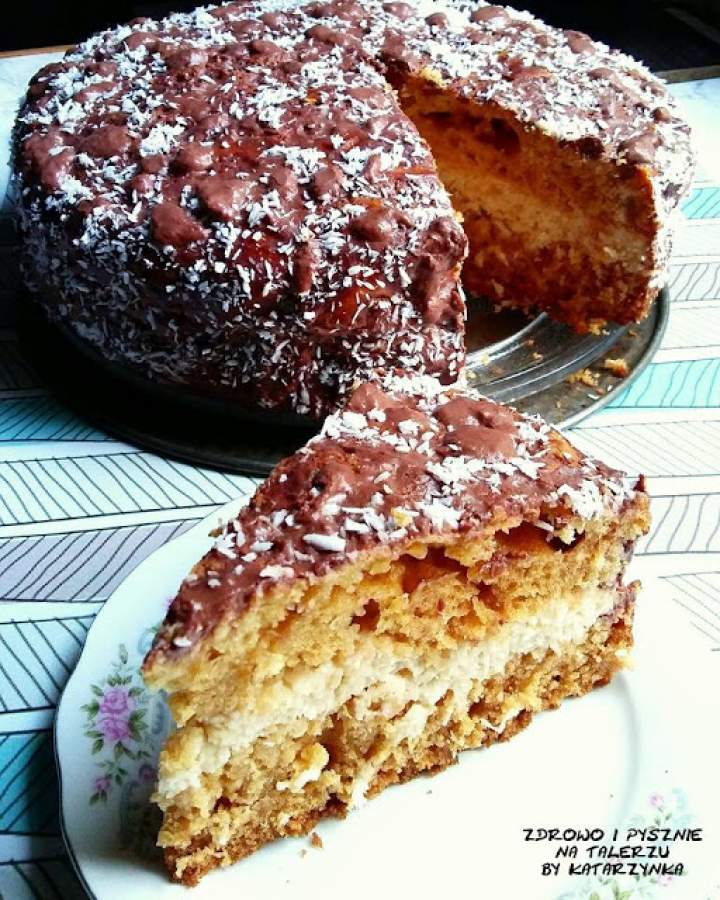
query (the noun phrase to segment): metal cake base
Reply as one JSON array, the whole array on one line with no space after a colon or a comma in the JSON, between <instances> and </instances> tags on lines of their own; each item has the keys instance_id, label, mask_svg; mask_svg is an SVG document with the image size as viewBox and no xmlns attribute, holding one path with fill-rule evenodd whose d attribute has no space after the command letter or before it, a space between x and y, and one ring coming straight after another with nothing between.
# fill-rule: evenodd
<instances>
[{"instance_id":1,"label":"metal cake base","mask_svg":"<svg viewBox=\"0 0 720 900\"><path fill-rule=\"evenodd\" d=\"M21 331L28 355L49 384L76 412L115 437L160 454L196 464L239 473L265 475L282 458L294 452L317 429L317 425L295 416L280 416L264 410L245 410L228 400L196 396L181 385L163 385L150 382L121 366L109 362L64 330L48 324L32 304L23 304ZM663 289L644 322L628 327L610 327L599 335L578 335L544 315L530 319L513 312L495 312L476 299L469 303L467 372L469 384L491 398L511 404L524 412L536 412L558 427L571 425L607 403L641 373L659 345L668 320L669 294ZM606 358L624 358L630 373L621 380L601 367ZM597 378L597 388L567 381L568 376L589 368Z\"/></svg>"}]
</instances>

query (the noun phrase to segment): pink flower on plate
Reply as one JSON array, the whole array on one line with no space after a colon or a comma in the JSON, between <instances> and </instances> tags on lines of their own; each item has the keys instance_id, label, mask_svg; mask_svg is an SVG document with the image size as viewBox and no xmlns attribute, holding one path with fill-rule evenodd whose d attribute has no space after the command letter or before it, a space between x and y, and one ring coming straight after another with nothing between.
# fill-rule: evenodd
<instances>
[{"instance_id":1,"label":"pink flower on plate","mask_svg":"<svg viewBox=\"0 0 720 900\"><path fill-rule=\"evenodd\" d=\"M664 798L658 793L652 793L649 798L650 805L657 809L661 809L664 804Z\"/></svg>"},{"instance_id":2,"label":"pink flower on plate","mask_svg":"<svg viewBox=\"0 0 720 900\"><path fill-rule=\"evenodd\" d=\"M101 716L106 717L113 717L126 716L135 708L135 700L130 696L127 687L111 687L106 690L100 703L99 710Z\"/></svg>"},{"instance_id":3,"label":"pink flower on plate","mask_svg":"<svg viewBox=\"0 0 720 900\"><path fill-rule=\"evenodd\" d=\"M99 720L98 726L100 731L107 740L111 742L117 742L127 740L130 736L130 731L128 722L126 718L110 716L107 716Z\"/></svg>"},{"instance_id":4,"label":"pink flower on plate","mask_svg":"<svg viewBox=\"0 0 720 900\"><path fill-rule=\"evenodd\" d=\"M109 776L105 775L97 778L94 783L94 791L97 793L105 793L109 788L111 784L111 780Z\"/></svg>"}]
</instances>

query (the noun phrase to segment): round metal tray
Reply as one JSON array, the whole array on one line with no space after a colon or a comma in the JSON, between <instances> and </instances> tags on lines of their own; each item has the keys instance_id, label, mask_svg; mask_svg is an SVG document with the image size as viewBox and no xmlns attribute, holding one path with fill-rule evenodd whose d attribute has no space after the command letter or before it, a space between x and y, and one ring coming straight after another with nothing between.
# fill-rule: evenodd
<instances>
[{"instance_id":1,"label":"round metal tray","mask_svg":"<svg viewBox=\"0 0 720 900\"><path fill-rule=\"evenodd\" d=\"M152 383L126 368L108 361L68 331L48 324L32 303L23 303L21 330L27 353L53 390L83 417L114 436L147 449L188 462L239 473L265 475L282 458L294 452L318 427L318 423L300 417L244 408L229 400L195 394L184 386ZM669 297L664 288L643 323L629 327L610 327L599 335L578 335L543 314L531 319L514 312L494 312L481 300L470 300L467 335L468 356L467 381L484 394L527 412L537 412L558 427L573 424L610 400L616 390L626 387L643 369L659 345L668 319ZM630 373L618 380L601 366L606 358L625 358ZM567 378L584 369L592 371L593 387Z\"/></svg>"}]
</instances>

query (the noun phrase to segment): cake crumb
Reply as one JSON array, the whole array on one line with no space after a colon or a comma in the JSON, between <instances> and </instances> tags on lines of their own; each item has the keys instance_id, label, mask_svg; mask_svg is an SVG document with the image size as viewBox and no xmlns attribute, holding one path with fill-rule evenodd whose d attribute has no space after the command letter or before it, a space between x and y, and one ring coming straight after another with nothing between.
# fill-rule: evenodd
<instances>
[{"instance_id":1,"label":"cake crumb","mask_svg":"<svg viewBox=\"0 0 720 900\"><path fill-rule=\"evenodd\" d=\"M316 832L312 832L310 836L310 842L313 847L317 849L323 849L323 842L320 836Z\"/></svg>"},{"instance_id":2,"label":"cake crumb","mask_svg":"<svg viewBox=\"0 0 720 900\"><path fill-rule=\"evenodd\" d=\"M571 374L566 378L566 382L570 384L581 384L598 390L598 375L589 369L585 368Z\"/></svg>"},{"instance_id":3,"label":"cake crumb","mask_svg":"<svg viewBox=\"0 0 720 900\"><path fill-rule=\"evenodd\" d=\"M626 360L622 358L606 358L603 363L603 368L618 378L625 378L629 373L629 367Z\"/></svg>"}]
</instances>

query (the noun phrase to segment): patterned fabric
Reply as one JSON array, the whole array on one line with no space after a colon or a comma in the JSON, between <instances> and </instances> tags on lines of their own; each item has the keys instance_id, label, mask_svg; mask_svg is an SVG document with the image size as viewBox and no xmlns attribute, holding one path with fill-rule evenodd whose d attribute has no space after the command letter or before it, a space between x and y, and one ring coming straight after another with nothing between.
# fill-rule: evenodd
<instances>
[{"instance_id":1,"label":"patterned fabric","mask_svg":"<svg viewBox=\"0 0 720 900\"><path fill-rule=\"evenodd\" d=\"M97 611L119 583L143 558L231 498L252 491L254 480L184 465L119 443L80 420L55 400L24 360L13 329L12 228L6 199L0 213L0 898L81 898L83 893L63 849L59 826L51 728L54 708ZM713 142L720 127L720 79L672 86L691 122L696 122L701 164L694 188L684 204L670 275L672 306L667 335L654 361L628 390L620 389L610 405L575 429L573 439L583 449L621 468L647 473L653 502L654 528L638 552L653 562L653 572L667 578L690 623L706 637L708 651L720 650L720 173L711 171ZM53 57L48 55L0 60L0 142L6 148L14 112L30 75ZM0 166L0 197L7 194L7 165Z\"/></svg>"}]
</instances>

